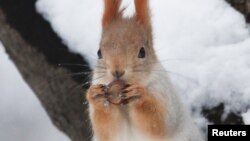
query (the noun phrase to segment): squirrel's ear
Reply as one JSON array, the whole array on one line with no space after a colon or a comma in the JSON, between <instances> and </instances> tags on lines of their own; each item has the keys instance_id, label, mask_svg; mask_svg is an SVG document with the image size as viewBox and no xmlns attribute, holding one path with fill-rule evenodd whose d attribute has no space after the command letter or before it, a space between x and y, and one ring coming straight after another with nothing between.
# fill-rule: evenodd
<instances>
[{"instance_id":1,"label":"squirrel's ear","mask_svg":"<svg viewBox=\"0 0 250 141\"><path fill-rule=\"evenodd\" d=\"M150 26L151 22L150 24L150 11L149 7L148 0L134 0L136 13L136 20L141 24L148 26Z\"/></svg>"},{"instance_id":2,"label":"squirrel's ear","mask_svg":"<svg viewBox=\"0 0 250 141\"><path fill-rule=\"evenodd\" d=\"M121 12L119 10L121 2L121 0L104 0L104 10L102 22L102 26L104 27L111 22L120 16L121 16Z\"/></svg>"}]
</instances>

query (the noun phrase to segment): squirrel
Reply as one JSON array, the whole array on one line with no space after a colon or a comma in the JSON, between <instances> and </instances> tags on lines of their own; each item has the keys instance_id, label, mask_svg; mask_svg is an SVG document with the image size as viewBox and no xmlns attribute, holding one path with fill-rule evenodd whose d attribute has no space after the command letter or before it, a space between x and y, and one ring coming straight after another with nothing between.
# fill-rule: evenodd
<instances>
[{"instance_id":1,"label":"squirrel","mask_svg":"<svg viewBox=\"0 0 250 141\"><path fill-rule=\"evenodd\" d=\"M173 87L167 73L157 58L153 45L152 25L151 24L149 4L148 0L134 0L135 9L135 13L133 17L124 18L122 14L124 9L121 10L121 0L104 0L104 12L102 20L102 34L100 43L100 47L97 53L98 60L93 71L92 83L86 94L86 98L89 104L89 114L93 132L93 140L96 141L204 141L203 137L198 129L192 120L191 115L184 107L179 97ZM120 103L112 103L107 95L108 86L111 82L119 80L125 83L119 91Z\"/></svg>"}]
</instances>

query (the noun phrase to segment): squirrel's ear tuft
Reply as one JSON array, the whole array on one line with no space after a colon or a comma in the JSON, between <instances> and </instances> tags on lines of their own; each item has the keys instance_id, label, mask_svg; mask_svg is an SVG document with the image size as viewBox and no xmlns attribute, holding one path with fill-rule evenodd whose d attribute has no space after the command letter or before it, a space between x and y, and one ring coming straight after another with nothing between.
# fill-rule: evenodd
<instances>
[{"instance_id":1,"label":"squirrel's ear tuft","mask_svg":"<svg viewBox=\"0 0 250 141\"><path fill-rule=\"evenodd\" d=\"M121 0L104 0L104 12L102 22L102 26L104 27L111 22L121 16L121 12L119 10L121 4Z\"/></svg>"},{"instance_id":2,"label":"squirrel's ear tuft","mask_svg":"<svg viewBox=\"0 0 250 141\"><path fill-rule=\"evenodd\" d=\"M146 26L150 26L151 22L150 24L150 11L149 7L148 0L134 0L136 13L136 19L139 23L144 25Z\"/></svg>"}]
</instances>

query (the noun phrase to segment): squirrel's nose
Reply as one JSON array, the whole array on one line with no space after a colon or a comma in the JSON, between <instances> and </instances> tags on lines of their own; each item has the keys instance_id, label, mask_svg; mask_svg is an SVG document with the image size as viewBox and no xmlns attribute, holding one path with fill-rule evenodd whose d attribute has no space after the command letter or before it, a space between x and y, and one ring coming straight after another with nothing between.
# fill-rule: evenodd
<instances>
[{"instance_id":1,"label":"squirrel's nose","mask_svg":"<svg viewBox=\"0 0 250 141\"><path fill-rule=\"evenodd\" d=\"M118 79L122 77L125 73L125 71L117 70L115 71L113 71L112 74L114 77Z\"/></svg>"}]
</instances>

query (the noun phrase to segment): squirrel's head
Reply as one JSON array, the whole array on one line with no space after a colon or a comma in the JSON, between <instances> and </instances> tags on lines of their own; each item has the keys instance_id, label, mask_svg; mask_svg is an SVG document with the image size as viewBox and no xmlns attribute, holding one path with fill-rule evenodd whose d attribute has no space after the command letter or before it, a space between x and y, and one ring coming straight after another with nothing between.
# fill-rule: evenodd
<instances>
[{"instance_id":1,"label":"squirrel's head","mask_svg":"<svg viewBox=\"0 0 250 141\"><path fill-rule=\"evenodd\" d=\"M104 5L105 5L102 23L103 28L101 41L99 50L97 54L99 59L96 68L95 73L100 73L99 76L103 76L110 81L117 79L122 79L131 83L144 81L146 77L150 74L153 68L152 66L157 62L156 56L153 48L152 33L149 10L148 1L146 0L135 0L135 10L136 12L134 16L130 18L122 18L122 10L120 10L121 0L104 0Z\"/></svg>"}]
</instances>

